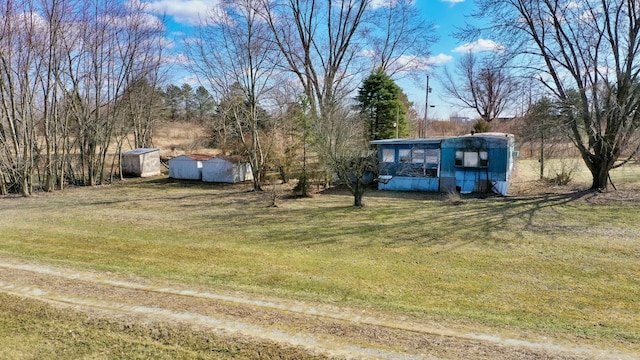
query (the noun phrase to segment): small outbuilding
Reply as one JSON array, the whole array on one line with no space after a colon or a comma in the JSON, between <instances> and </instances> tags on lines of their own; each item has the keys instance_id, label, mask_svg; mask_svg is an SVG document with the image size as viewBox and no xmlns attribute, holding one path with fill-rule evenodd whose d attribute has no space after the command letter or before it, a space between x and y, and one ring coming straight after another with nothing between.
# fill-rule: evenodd
<instances>
[{"instance_id":1,"label":"small outbuilding","mask_svg":"<svg viewBox=\"0 0 640 360\"><path fill-rule=\"evenodd\" d=\"M246 161L240 157L224 156L218 156L202 163L202 180L205 182L228 183L236 183L253 180L253 175L251 165Z\"/></svg>"},{"instance_id":2,"label":"small outbuilding","mask_svg":"<svg viewBox=\"0 0 640 360\"><path fill-rule=\"evenodd\" d=\"M202 180L202 172L203 162L211 159L215 156L206 154L189 154L178 156L169 160L169 177L176 179L193 180Z\"/></svg>"},{"instance_id":3,"label":"small outbuilding","mask_svg":"<svg viewBox=\"0 0 640 360\"><path fill-rule=\"evenodd\" d=\"M133 177L147 177L160 175L161 171L160 154L160 148L139 148L123 152L121 158L122 171L124 176Z\"/></svg>"},{"instance_id":4,"label":"small outbuilding","mask_svg":"<svg viewBox=\"0 0 640 360\"><path fill-rule=\"evenodd\" d=\"M372 144L377 145L379 154L379 167L378 186L380 190L449 192L456 191L463 193L480 192L494 192L506 196L514 164L514 135L502 133L478 133L459 137L440 139L394 139L373 141Z\"/></svg>"}]
</instances>

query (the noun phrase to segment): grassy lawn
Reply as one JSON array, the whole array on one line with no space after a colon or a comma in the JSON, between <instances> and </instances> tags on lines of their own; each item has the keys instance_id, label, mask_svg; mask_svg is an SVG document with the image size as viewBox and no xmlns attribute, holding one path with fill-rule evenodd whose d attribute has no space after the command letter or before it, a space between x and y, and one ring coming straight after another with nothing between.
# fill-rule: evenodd
<instances>
[{"instance_id":1,"label":"grassy lawn","mask_svg":"<svg viewBox=\"0 0 640 360\"><path fill-rule=\"evenodd\" d=\"M0 337L4 346L0 346L0 358L5 359L120 359L124 360L143 359L245 359L268 358L291 359L323 359L319 356L311 356L296 348L281 348L275 345L229 337L219 337L213 334L193 331L187 327L164 323L135 322L130 319L109 318L105 316L89 316L75 312L62 310L39 301L24 299L0 293Z\"/></svg>"},{"instance_id":2,"label":"grassy lawn","mask_svg":"<svg viewBox=\"0 0 640 360\"><path fill-rule=\"evenodd\" d=\"M366 208L351 208L352 198L338 193L320 195L307 199L282 199L276 208L268 207L271 195L248 192L248 187L183 183L159 178L148 180L129 180L113 186L74 189L31 197L0 199L0 256L30 259L76 267L138 275L151 278L307 300L406 314L416 318L582 338L605 342L640 344L640 200L616 201L602 198L606 195L580 192L506 197L464 198L461 205L452 205L444 195L371 192L365 196ZM628 184L631 177L626 169L620 180L621 184Z\"/></svg>"}]
</instances>

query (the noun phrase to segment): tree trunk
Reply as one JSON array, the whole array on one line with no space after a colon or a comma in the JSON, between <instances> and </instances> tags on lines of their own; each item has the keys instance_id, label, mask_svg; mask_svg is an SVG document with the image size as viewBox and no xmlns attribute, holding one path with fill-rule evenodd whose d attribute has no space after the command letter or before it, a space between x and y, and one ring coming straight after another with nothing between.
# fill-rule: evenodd
<instances>
[{"instance_id":1,"label":"tree trunk","mask_svg":"<svg viewBox=\"0 0 640 360\"><path fill-rule=\"evenodd\" d=\"M254 191L258 192L262 192L263 190L261 186L261 180L260 178L262 175L261 171L254 171L253 174L254 174L253 185Z\"/></svg>"},{"instance_id":2,"label":"tree trunk","mask_svg":"<svg viewBox=\"0 0 640 360\"><path fill-rule=\"evenodd\" d=\"M608 187L609 171L607 166L602 165L591 169L592 179L592 183L591 190L607 190Z\"/></svg>"},{"instance_id":3,"label":"tree trunk","mask_svg":"<svg viewBox=\"0 0 640 360\"><path fill-rule=\"evenodd\" d=\"M5 180L4 175L0 169L0 195L3 196L7 195L8 193Z\"/></svg>"},{"instance_id":4,"label":"tree trunk","mask_svg":"<svg viewBox=\"0 0 640 360\"><path fill-rule=\"evenodd\" d=\"M357 180L354 184L353 194L354 196L354 207L362 207L364 206L363 201L363 197L365 190L365 186L358 181Z\"/></svg>"},{"instance_id":5,"label":"tree trunk","mask_svg":"<svg viewBox=\"0 0 640 360\"><path fill-rule=\"evenodd\" d=\"M28 160L24 159L25 163L23 166L23 169L21 169L19 177L20 178L19 182L20 194L24 197L30 197L31 195L30 188L28 167L27 168L26 161Z\"/></svg>"},{"instance_id":6,"label":"tree trunk","mask_svg":"<svg viewBox=\"0 0 640 360\"><path fill-rule=\"evenodd\" d=\"M363 201L363 193L361 192L356 192L354 195L354 207L364 207Z\"/></svg>"},{"instance_id":7,"label":"tree trunk","mask_svg":"<svg viewBox=\"0 0 640 360\"><path fill-rule=\"evenodd\" d=\"M583 158L587 166L591 173L592 177L592 181L591 190L607 190L609 177L609 172L613 166L617 157L603 158L597 158L590 154L583 154Z\"/></svg>"}]
</instances>

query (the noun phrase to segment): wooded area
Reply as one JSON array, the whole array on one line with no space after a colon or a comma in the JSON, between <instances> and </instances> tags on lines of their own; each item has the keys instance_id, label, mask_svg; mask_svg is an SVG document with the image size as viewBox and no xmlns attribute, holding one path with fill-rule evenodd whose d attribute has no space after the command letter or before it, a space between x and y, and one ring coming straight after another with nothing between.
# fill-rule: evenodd
<instances>
[{"instance_id":1,"label":"wooded area","mask_svg":"<svg viewBox=\"0 0 640 360\"><path fill-rule=\"evenodd\" d=\"M145 146L148 142L154 118L151 112L155 102L154 88L158 84L162 50L161 37L164 25L145 13L141 5L133 3L124 8L119 1L88 1L81 3L65 0L38 1L8 0L0 5L2 24L0 31L0 144L0 194L11 192L30 195L36 185L47 191L64 188L66 184L93 185L103 183L106 176L112 176L118 163L108 156L110 151L119 151L130 133L135 133L135 146Z\"/></svg>"},{"instance_id":2,"label":"wooded area","mask_svg":"<svg viewBox=\"0 0 640 360\"><path fill-rule=\"evenodd\" d=\"M434 25L417 12L414 1L329 0L324 2L284 0L225 0L202 16L194 34L184 45L188 60L182 65L201 85L170 85L165 73L170 70L163 20L147 11L147 3L138 1L8 0L0 4L2 23L0 38L0 194L17 193L27 196L35 190L53 191L69 185L97 185L121 176L119 157L123 149L153 146L153 134L159 121L196 120L209 128L210 145L223 153L243 156L252 164L255 190L260 190L267 170L277 170L282 181L298 178L300 194L306 195L310 172L338 177L353 193L358 205L364 183L357 179L375 164L368 139L421 136L429 121L425 107L424 120L394 81L401 77L427 78L434 69L427 59L434 39ZM621 2L584 0L507 1L481 0L475 15L497 26L465 29L458 34L471 40L484 33L502 42L491 56L470 54L462 58L454 72L445 70L441 82L455 100L479 113L475 131L484 131L507 110L516 108L525 125L518 136L530 143L539 141L542 155L552 133L554 143L571 141L592 173L594 190L608 187L609 171L636 157L640 99L638 56L640 37L639 9L634 1Z\"/></svg>"}]
</instances>

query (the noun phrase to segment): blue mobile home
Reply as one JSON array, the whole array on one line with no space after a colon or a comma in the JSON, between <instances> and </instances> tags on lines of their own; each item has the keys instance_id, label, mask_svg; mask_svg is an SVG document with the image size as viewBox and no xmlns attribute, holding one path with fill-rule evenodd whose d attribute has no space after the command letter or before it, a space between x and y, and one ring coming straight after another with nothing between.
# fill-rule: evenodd
<instances>
[{"instance_id":1,"label":"blue mobile home","mask_svg":"<svg viewBox=\"0 0 640 360\"><path fill-rule=\"evenodd\" d=\"M481 192L494 192L506 196L514 162L514 138L512 134L498 133L478 133L459 137L440 139L404 139L376 140L371 143L378 146L379 164L378 190L450 192L455 190L462 193Z\"/></svg>"}]
</instances>

